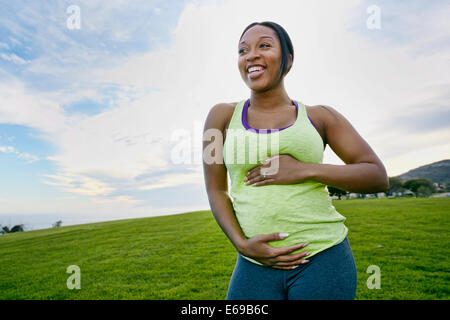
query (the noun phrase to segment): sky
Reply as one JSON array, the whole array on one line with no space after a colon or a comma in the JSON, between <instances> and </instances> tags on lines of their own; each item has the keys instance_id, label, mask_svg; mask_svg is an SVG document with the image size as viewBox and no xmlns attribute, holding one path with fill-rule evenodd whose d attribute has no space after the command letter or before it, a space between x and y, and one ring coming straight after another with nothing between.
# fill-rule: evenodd
<instances>
[{"instance_id":1,"label":"sky","mask_svg":"<svg viewBox=\"0 0 450 320\"><path fill-rule=\"evenodd\" d=\"M134 218L210 209L205 188L201 160L201 141L203 124L211 107L218 103L239 101L250 96L249 88L242 81L237 66L239 37L246 26L255 21L274 21L283 26L293 41L295 55L293 67L285 79L285 86L289 96L308 105L322 104L332 106L347 118L380 158L391 177L423 165L450 158L450 19L449 1L285 1L190 0L140 1L0 1L0 175L0 225L22 223L35 229L61 218L63 225L94 221ZM323 163L344 164L327 146ZM189 152L181 159L175 154L181 140Z\"/></svg>"}]
</instances>

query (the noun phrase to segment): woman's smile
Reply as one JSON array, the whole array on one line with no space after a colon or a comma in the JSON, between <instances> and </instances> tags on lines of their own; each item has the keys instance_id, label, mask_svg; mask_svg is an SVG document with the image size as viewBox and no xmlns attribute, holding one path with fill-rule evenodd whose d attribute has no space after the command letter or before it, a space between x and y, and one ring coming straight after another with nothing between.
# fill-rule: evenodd
<instances>
[{"instance_id":1,"label":"woman's smile","mask_svg":"<svg viewBox=\"0 0 450 320\"><path fill-rule=\"evenodd\" d=\"M248 78L250 79L254 79L259 77L265 72L265 68L260 67L258 70L253 70L248 73Z\"/></svg>"}]
</instances>

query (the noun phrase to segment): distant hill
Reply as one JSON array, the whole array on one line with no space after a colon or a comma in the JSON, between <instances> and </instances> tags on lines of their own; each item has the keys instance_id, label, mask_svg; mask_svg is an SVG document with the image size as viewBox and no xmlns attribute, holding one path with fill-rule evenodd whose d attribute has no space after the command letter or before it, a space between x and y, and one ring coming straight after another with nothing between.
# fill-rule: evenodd
<instances>
[{"instance_id":1,"label":"distant hill","mask_svg":"<svg viewBox=\"0 0 450 320\"><path fill-rule=\"evenodd\" d=\"M443 160L429 164L410 170L407 172L394 177L399 178L403 181L411 179L424 178L430 179L433 182L450 182L450 160Z\"/></svg>"}]
</instances>

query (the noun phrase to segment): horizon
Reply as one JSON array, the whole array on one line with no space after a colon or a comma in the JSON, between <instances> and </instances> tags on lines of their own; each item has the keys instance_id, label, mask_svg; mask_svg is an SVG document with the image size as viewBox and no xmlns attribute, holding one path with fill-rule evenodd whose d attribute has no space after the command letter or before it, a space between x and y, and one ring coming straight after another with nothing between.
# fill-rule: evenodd
<instances>
[{"instance_id":1,"label":"horizon","mask_svg":"<svg viewBox=\"0 0 450 320\"><path fill-rule=\"evenodd\" d=\"M70 226L94 223L98 223L112 221L131 219L147 218L182 214L200 211L209 211L212 209L208 208L191 208L187 211L160 212L159 214L125 217L121 216L117 217L102 217L92 218L84 214L76 215L59 216L55 214L47 214L43 213L35 214L26 214L16 215L0 214L0 227L7 226L11 228L16 225L23 225L25 231L29 231L53 228L52 224L59 220L62 220L62 226ZM425 166L444 161L450 161L450 159L444 159L425 165ZM7 220L11 221L13 219L20 222L16 223L1 223ZM419 168L424 167L422 166L409 170L399 175L402 175ZM36 221L35 223L23 222L26 218L26 221ZM70 223L66 223L68 219Z\"/></svg>"}]
</instances>

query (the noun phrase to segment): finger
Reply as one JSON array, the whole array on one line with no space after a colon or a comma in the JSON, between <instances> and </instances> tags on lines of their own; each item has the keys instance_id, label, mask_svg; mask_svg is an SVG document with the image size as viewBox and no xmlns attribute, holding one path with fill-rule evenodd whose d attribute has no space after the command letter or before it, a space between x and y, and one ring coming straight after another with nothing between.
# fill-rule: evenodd
<instances>
[{"instance_id":1,"label":"finger","mask_svg":"<svg viewBox=\"0 0 450 320\"><path fill-rule=\"evenodd\" d=\"M260 241L265 242L277 241L282 240L288 237L290 235L287 233L279 232L281 233L264 234L258 235ZM277 248L272 248L270 249L274 250Z\"/></svg>"},{"instance_id":2,"label":"finger","mask_svg":"<svg viewBox=\"0 0 450 320\"><path fill-rule=\"evenodd\" d=\"M264 177L263 176L258 174L259 175L254 176L254 177L249 179L248 177L247 180L245 183L248 185L254 184L255 183L260 182L264 180Z\"/></svg>"},{"instance_id":3,"label":"finger","mask_svg":"<svg viewBox=\"0 0 450 320\"><path fill-rule=\"evenodd\" d=\"M248 171L246 175L247 180L255 177L259 175L259 170L257 169L261 166L257 166L259 167L256 167Z\"/></svg>"},{"instance_id":4,"label":"finger","mask_svg":"<svg viewBox=\"0 0 450 320\"><path fill-rule=\"evenodd\" d=\"M266 178L273 178L273 176L276 172L275 173L273 169L272 171L269 164L267 165L262 165L259 171L259 175L264 176L265 174Z\"/></svg>"},{"instance_id":5,"label":"finger","mask_svg":"<svg viewBox=\"0 0 450 320\"><path fill-rule=\"evenodd\" d=\"M262 180L258 182L254 182L256 183L251 184L251 186L257 186L268 185L275 181L275 179L267 179L267 178L264 180Z\"/></svg>"},{"instance_id":6,"label":"finger","mask_svg":"<svg viewBox=\"0 0 450 320\"><path fill-rule=\"evenodd\" d=\"M257 183L259 184L263 184L262 182L270 180L270 182L273 182L275 177L270 175L268 170L264 170L266 169L262 167L260 167L260 169L255 171L255 172L248 176L245 180L246 184L249 185Z\"/></svg>"},{"instance_id":7,"label":"finger","mask_svg":"<svg viewBox=\"0 0 450 320\"><path fill-rule=\"evenodd\" d=\"M275 261L282 262L291 262L299 260L311 254L311 252L303 252L299 253L290 255L282 255L275 258Z\"/></svg>"},{"instance_id":8,"label":"finger","mask_svg":"<svg viewBox=\"0 0 450 320\"><path fill-rule=\"evenodd\" d=\"M281 262L274 264L274 266L288 268L305 264L309 262L309 260L303 259L299 259L292 262Z\"/></svg>"},{"instance_id":9,"label":"finger","mask_svg":"<svg viewBox=\"0 0 450 320\"><path fill-rule=\"evenodd\" d=\"M266 164L267 164L271 161L275 159L280 157L280 155L278 154L273 156L272 156L266 159L261 163Z\"/></svg>"},{"instance_id":10,"label":"finger","mask_svg":"<svg viewBox=\"0 0 450 320\"><path fill-rule=\"evenodd\" d=\"M285 255L302 248L307 246L309 244L307 243L301 243L294 245L285 247L275 248L276 253L278 256L283 255Z\"/></svg>"},{"instance_id":11,"label":"finger","mask_svg":"<svg viewBox=\"0 0 450 320\"><path fill-rule=\"evenodd\" d=\"M272 266L272 268L284 270L292 270L297 268L299 266L297 265L293 266L286 267L276 266Z\"/></svg>"},{"instance_id":12,"label":"finger","mask_svg":"<svg viewBox=\"0 0 450 320\"><path fill-rule=\"evenodd\" d=\"M269 164L272 159L278 156L279 155L277 155L266 159L265 160L261 162L261 164L255 167L248 171L246 175L248 179L249 178L252 178L257 176L260 174L262 166L263 167L270 167Z\"/></svg>"}]
</instances>

